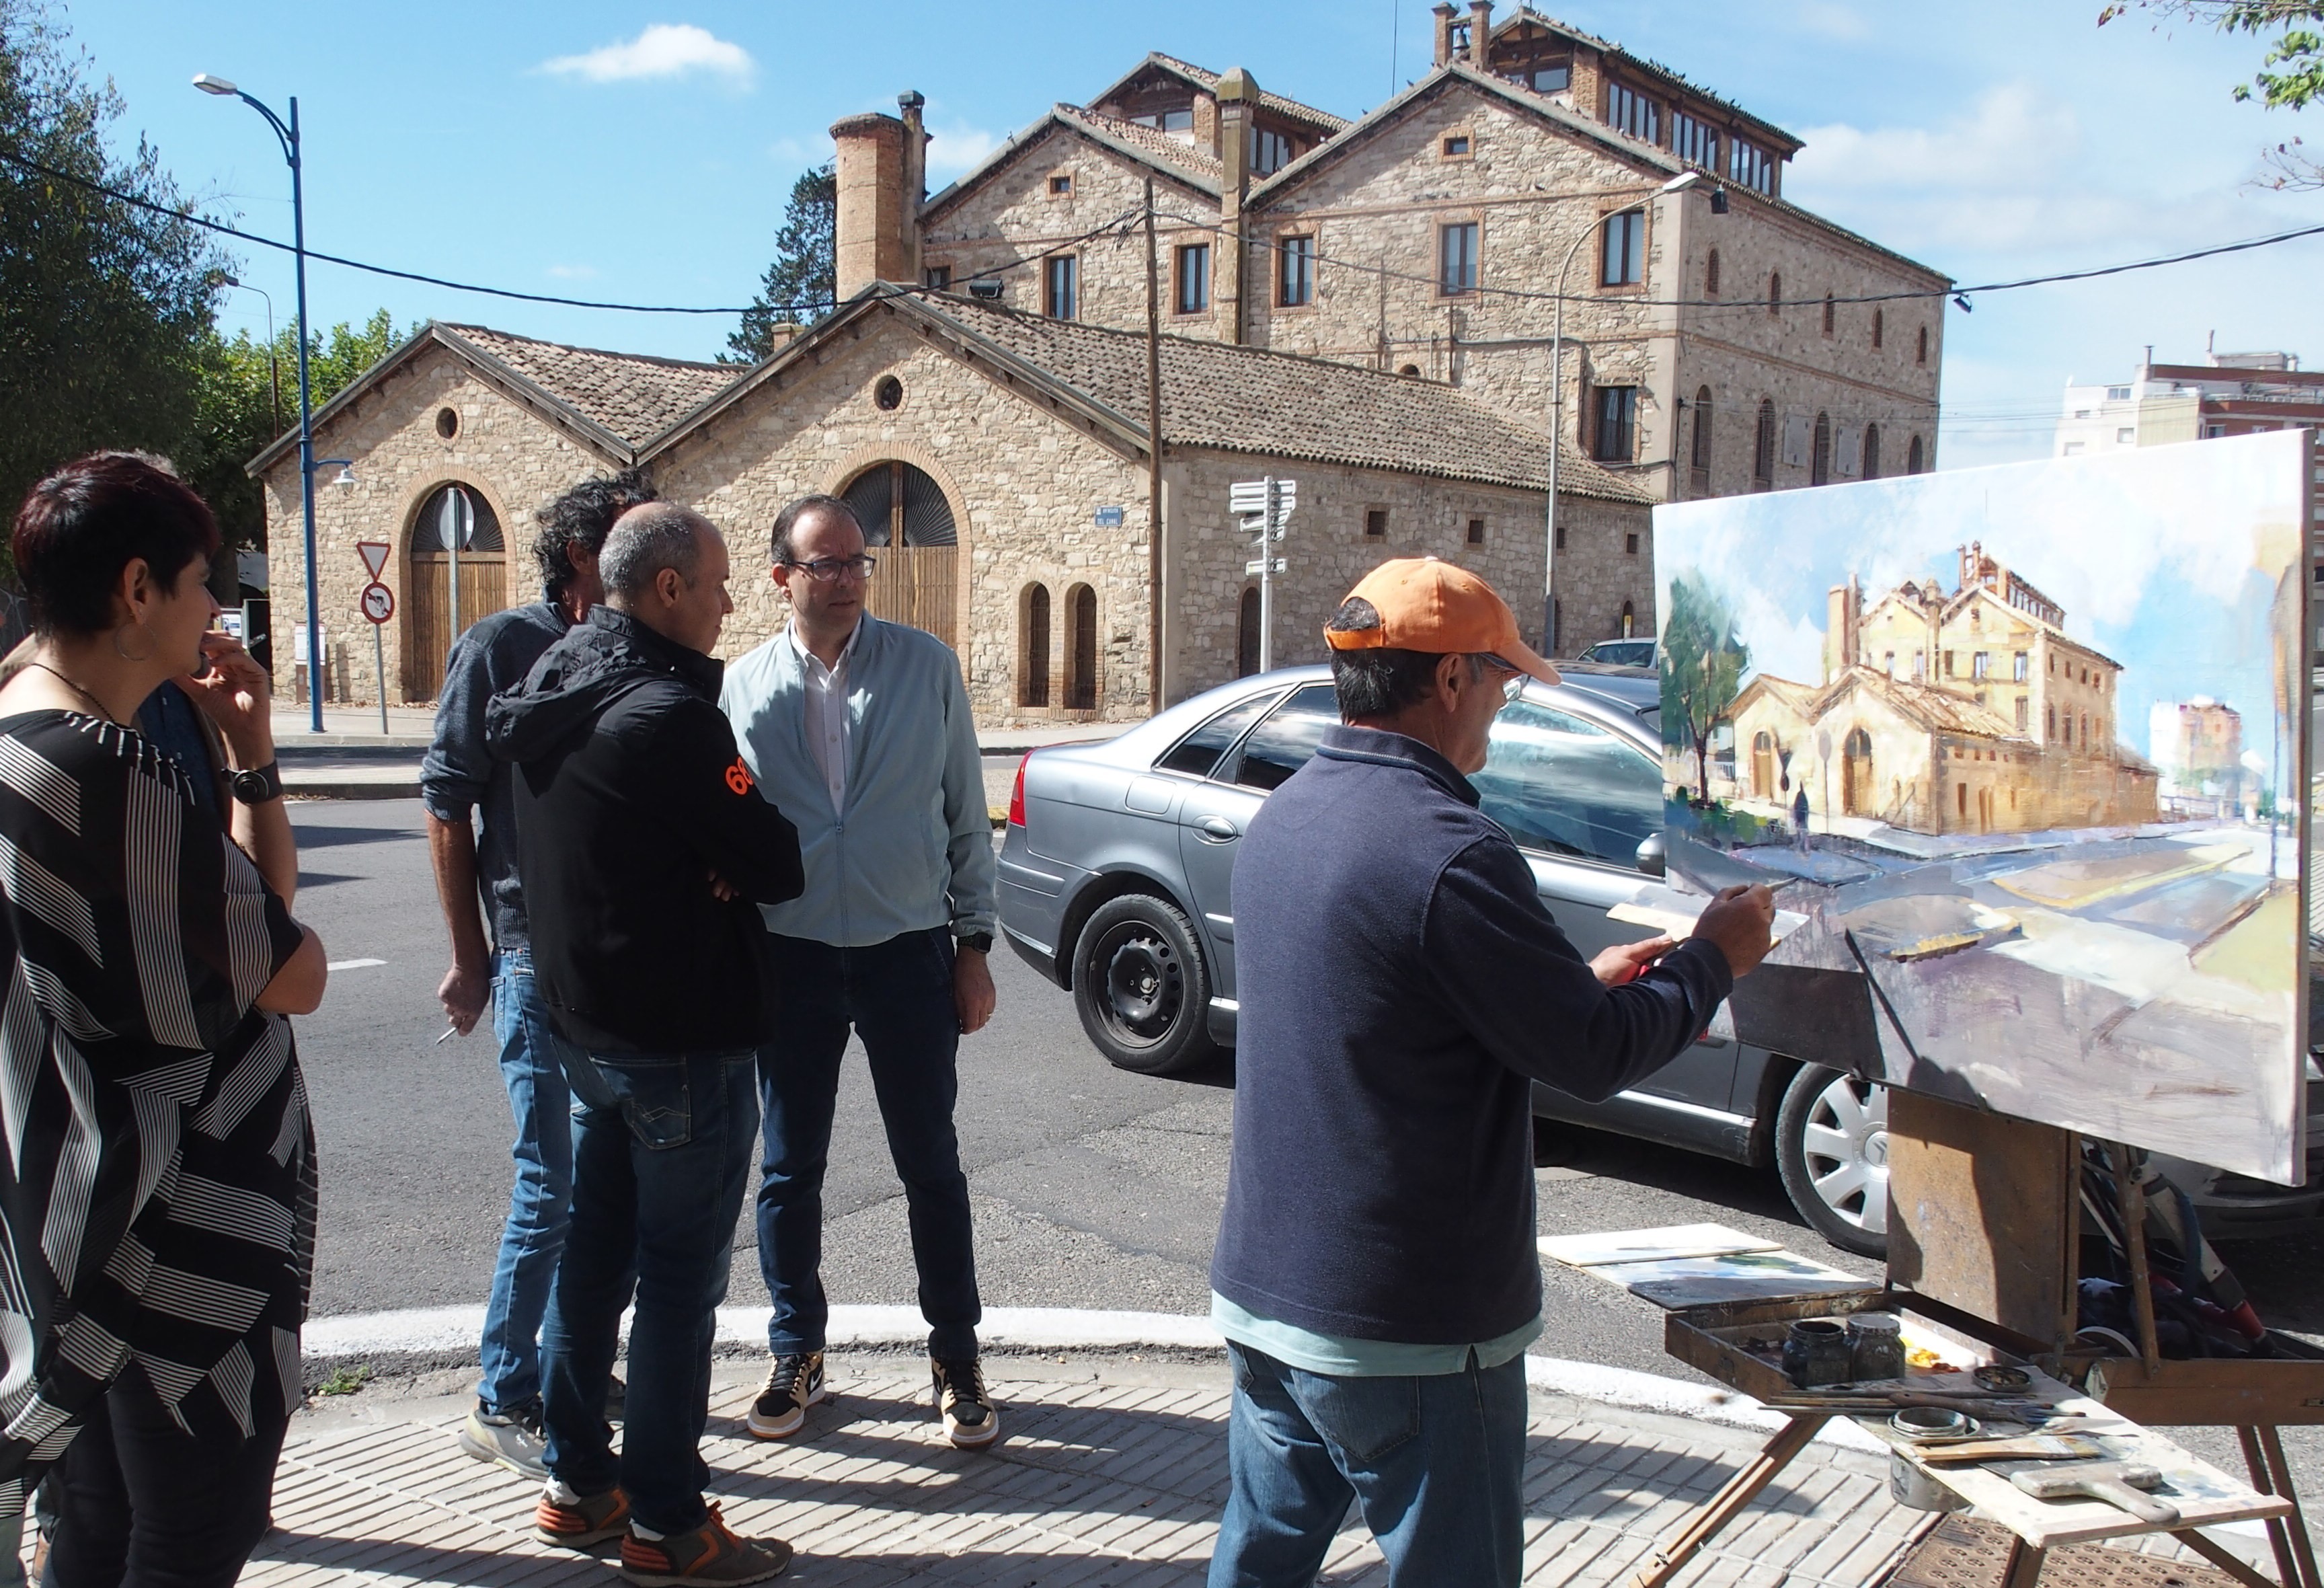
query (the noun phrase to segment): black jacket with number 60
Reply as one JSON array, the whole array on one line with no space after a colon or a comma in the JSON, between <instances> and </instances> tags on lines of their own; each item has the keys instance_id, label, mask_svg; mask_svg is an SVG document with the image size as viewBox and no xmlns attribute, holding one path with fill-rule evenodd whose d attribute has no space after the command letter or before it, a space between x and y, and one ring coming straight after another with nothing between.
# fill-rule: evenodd
<instances>
[{"instance_id":1,"label":"black jacket with number 60","mask_svg":"<svg viewBox=\"0 0 2324 1588\"><path fill-rule=\"evenodd\" d=\"M548 650L521 683L494 697L487 710L486 742L495 756L514 763L518 867L530 924L535 974L554 1022L567 1039L595 1052L671 1054L748 1048L766 1039L774 1012L763 967L764 928L757 907L793 899L804 886L797 834L790 821L759 794L716 702L723 665L602 605ZM713 891L713 872L740 896L722 901Z\"/></svg>"}]
</instances>

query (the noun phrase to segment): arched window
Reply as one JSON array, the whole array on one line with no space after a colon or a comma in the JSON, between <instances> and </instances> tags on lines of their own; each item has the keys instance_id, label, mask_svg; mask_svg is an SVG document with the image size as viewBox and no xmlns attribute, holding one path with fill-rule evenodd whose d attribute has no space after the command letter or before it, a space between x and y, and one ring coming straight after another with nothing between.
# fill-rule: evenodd
<instances>
[{"instance_id":1,"label":"arched window","mask_svg":"<svg viewBox=\"0 0 2324 1588\"><path fill-rule=\"evenodd\" d=\"M866 587L866 609L875 616L922 629L954 646L959 571L956 518L942 488L925 471L898 459L872 465L840 493L862 527L867 545L877 549L877 571Z\"/></svg>"},{"instance_id":2,"label":"arched window","mask_svg":"<svg viewBox=\"0 0 2324 1588\"><path fill-rule=\"evenodd\" d=\"M1877 424L1868 424L1865 429L1862 453L1862 477L1868 480L1879 477L1880 452L1880 432Z\"/></svg>"},{"instance_id":3,"label":"arched window","mask_svg":"<svg viewBox=\"0 0 2324 1588\"><path fill-rule=\"evenodd\" d=\"M1019 705L1030 707L1047 707L1051 699L1051 597L1047 586L1037 582L1026 588L1020 616Z\"/></svg>"},{"instance_id":4,"label":"arched window","mask_svg":"<svg viewBox=\"0 0 2324 1588\"><path fill-rule=\"evenodd\" d=\"M1247 587L1241 594L1239 605L1236 653L1237 659L1237 677L1250 676L1260 671L1260 632L1261 620L1260 596L1257 587Z\"/></svg>"},{"instance_id":5,"label":"arched window","mask_svg":"<svg viewBox=\"0 0 2324 1588\"><path fill-rule=\"evenodd\" d=\"M1634 602L1626 600L1623 604L1619 616L1618 637L1625 639L1632 638L1636 631L1636 616Z\"/></svg>"},{"instance_id":6,"label":"arched window","mask_svg":"<svg viewBox=\"0 0 2324 1588\"><path fill-rule=\"evenodd\" d=\"M1843 743L1841 807L1844 815L1858 816L1872 814L1869 808L1876 796L1872 745L1867 731L1859 726L1848 733Z\"/></svg>"},{"instance_id":7,"label":"arched window","mask_svg":"<svg viewBox=\"0 0 2324 1588\"><path fill-rule=\"evenodd\" d=\"M1705 286L1706 296L1717 297L1720 291L1720 261L1719 251L1715 248L1709 251L1706 269Z\"/></svg>"},{"instance_id":8,"label":"arched window","mask_svg":"<svg viewBox=\"0 0 2324 1588\"><path fill-rule=\"evenodd\" d=\"M1096 708L1098 689L1097 604L1094 589L1086 584L1074 586L1067 595L1067 665L1065 704L1068 709L1089 710Z\"/></svg>"},{"instance_id":9,"label":"arched window","mask_svg":"<svg viewBox=\"0 0 2324 1588\"><path fill-rule=\"evenodd\" d=\"M1819 411L1814 423L1811 463L1811 484L1818 485L1828 484L1831 478L1832 439L1831 428L1828 414Z\"/></svg>"},{"instance_id":10,"label":"arched window","mask_svg":"<svg viewBox=\"0 0 2324 1588\"><path fill-rule=\"evenodd\" d=\"M1828 337L1833 335L1836 328L1836 304L1832 294L1827 292L1822 307L1821 332Z\"/></svg>"},{"instance_id":11,"label":"arched window","mask_svg":"<svg viewBox=\"0 0 2324 1588\"><path fill-rule=\"evenodd\" d=\"M1764 399L1758 411L1754 446L1753 488L1757 491L1772 490L1776 443L1775 410L1771 399Z\"/></svg>"},{"instance_id":12,"label":"arched window","mask_svg":"<svg viewBox=\"0 0 2324 1588\"><path fill-rule=\"evenodd\" d=\"M1690 451L1691 478L1689 484L1689 495L1697 499L1711 494L1710 475L1712 449L1712 402L1711 389L1706 385L1699 388L1693 402L1693 413Z\"/></svg>"},{"instance_id":13,"label":"arched window","mask_svg":"<svg viewBox=\"0 0 2324 1588\"><path fill-rule=\"evenodd\" d=\"M1915 362L1917 365L1926 365L1928 359L1928 347L1929 338L1928 328L1924 326L1918 328L1917 335Z\"/></svg>"},{"instance_id":14,"label":"arched window","mask_svg":"<svg viewBox=\"0 0 2324 1588\"><path fill-rule=\"evenodd\" d=\"M1923 472L1924 457L1923 439L1917 434L1911 438L1908 448L1906 472L1911 475Z\"/></svg>"},{"instance_id":15,"label":"arched window","mask_svg":"<svg viewBox=\"0 0 2324 1588\"><path fill-rule=\"evenodd\" d=\"M405 699L430 700L441 690L444 660L452 642L472 623L507 606L506 559L503 531L493 509L480 492L466 485L446 484L429 494L415 515L408 536L409 577L405 590L408 629L403 668Z\"/></svg>"},{"instance_id":16,"label":"arched window","mask_svg":"<svg viewBox=\"0 0 2324 1588\"><path fill-rule=\"evenodd\" d=\"M1753 798L1770 800L1775 794L1775 758L1772 736L1768 732L1761 731L1754 735L1751 754L1751 790Z\"/></svg>"},{"instance_id":17,"label":"arched window","mask_svg":"<svg viewBox=\"0 0 2324 1588\"><path fill-rule=\"evenodd\" d=\"M1885 343L1885 311L1877 307L1874 311L1872 328L1872 346L1876 348L1881 348Z\"/></svg>"},{"instance_id":18,"label":"arched window","mask_svg":"<svg viewBox=\"0 0 2324 1588\"><path fill-rule=\"evenodd\" d=\"M1782 279L1779 272L1771 272L1768 284L1767 305L1770 315L1779 315L1782 304Z\"/></svg>"}]
</instances>

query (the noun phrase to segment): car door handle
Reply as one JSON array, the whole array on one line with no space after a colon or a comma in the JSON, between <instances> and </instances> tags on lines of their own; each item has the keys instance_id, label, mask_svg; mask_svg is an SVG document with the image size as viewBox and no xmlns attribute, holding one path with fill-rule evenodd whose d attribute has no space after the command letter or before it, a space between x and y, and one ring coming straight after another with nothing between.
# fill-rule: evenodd
<instances>
[{"instance_id":1,"label":"car door handle","mask_svg":"<svg viewBox=\"0 0 2324 1588\"><path fill-rule=\"evenodd\" d=\"M1233 841L1240 836L1240 829L1231 821L1215 814L1201 818L1196 824L1198 834L1204 841L1222 844Z\"/></svg>"}]
</instances>

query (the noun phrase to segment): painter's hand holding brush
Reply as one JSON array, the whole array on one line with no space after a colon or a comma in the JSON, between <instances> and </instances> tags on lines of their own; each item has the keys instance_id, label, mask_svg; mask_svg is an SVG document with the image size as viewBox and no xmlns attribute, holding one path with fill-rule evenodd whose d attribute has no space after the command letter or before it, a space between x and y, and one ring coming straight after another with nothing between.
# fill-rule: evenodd
<instances>
[{"instance_id":1,"label":"painter's hand holding brush","mask_svg":"<svg viewBox=\"0 0 2324 1588\"><path fill-rule=\"evenodd\" d=\"M1772 948L1771 932L1775 911L1772 890L1766 884L1736 885L1720 891L1695 922L1692 937L1710 942L1724 955L1733 976L1739 978L1756 967Z\"/></svg>"}]
</instances>

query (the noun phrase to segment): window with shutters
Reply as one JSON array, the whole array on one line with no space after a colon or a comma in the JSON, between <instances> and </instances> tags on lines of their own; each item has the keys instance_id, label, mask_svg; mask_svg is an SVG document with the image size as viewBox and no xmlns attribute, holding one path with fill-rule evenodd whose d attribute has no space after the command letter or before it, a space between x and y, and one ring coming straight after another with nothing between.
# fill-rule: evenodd
<instances>
[{"instance_id":1,"label":"window with shutters","mask_svg":"<svg viewBox=\"0 0 2324 1588\"><path fill-rule=\"evenodd\" d=\"M1771 399L1765 399L1759 407L1754 440L1753 487L1755 491L1772 490L1777 437L1775 410Z\"/></svg>"}]
</instances>

